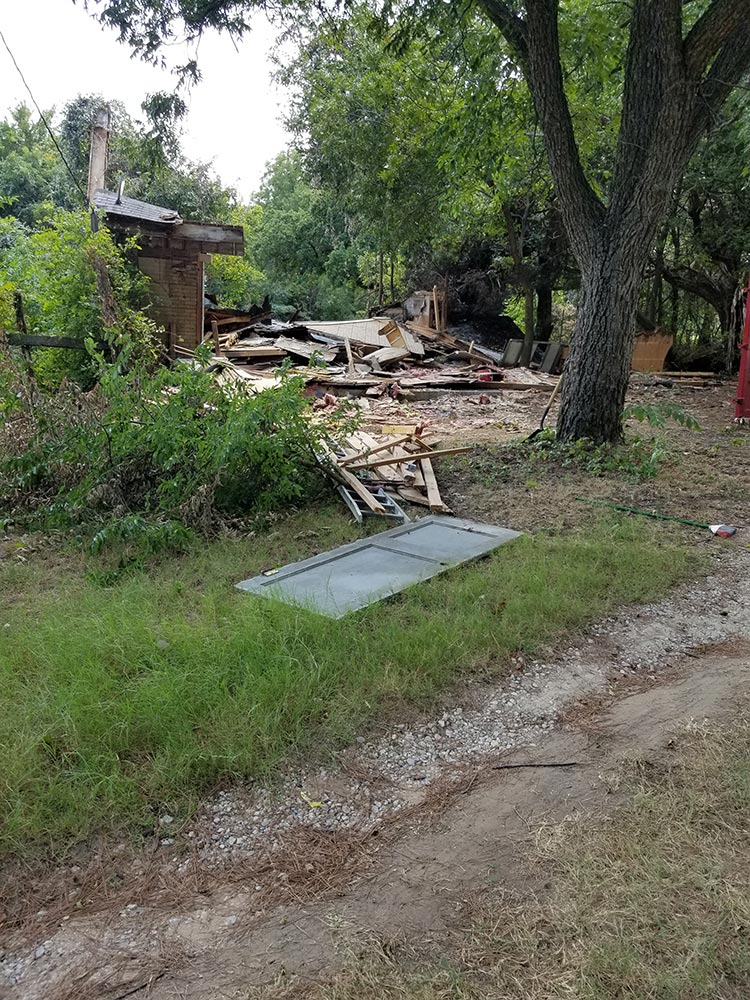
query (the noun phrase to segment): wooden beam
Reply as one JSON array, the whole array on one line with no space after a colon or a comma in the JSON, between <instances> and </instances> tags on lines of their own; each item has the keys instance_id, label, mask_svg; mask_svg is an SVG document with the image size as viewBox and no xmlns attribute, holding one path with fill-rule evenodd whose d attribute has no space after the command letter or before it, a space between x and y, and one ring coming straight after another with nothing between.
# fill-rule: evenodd
<instances>
[{"instance_id":1,"label":"wooden beam","mask_svg":"<svg viewBox=\"0 0 750 1000\"><path fill-rule=\"evenodd\" d=\"M287 356L287 352L272 345L244 346L240 343L225 348L225 356L240 360L247 358L281 358Z\"/></svg>"},{"instance_id":2,"label":"wooden beam","mask_svg":"<svg viewBox=\"0 0 750 1000\"><path fill-rule=\"evenodd\" d=\"M444 513L449 512L449 509L444 503L440 494L436 478L431 460L427 458L422 458L420 462L424 478L429 506L432 512L440 512Z\"/></svg>"},{"instance_id":3,"label":"wooden beam","mask_svg":"<svg viewBox=\"0 0 750 1000\"><path fill-rule=\"evenodd\" d=\"M398 495L403 499L415 504L429 507L430 505L428 498L416 488L403 486L397 489Z\"/></svg>"},{"instance_id":4,"label":"wooden beam","mask_svg":"<svg viewBox=\"0 0 750 1000\"><path fill-rule=\"evenodd\" d=\"M375 454L391 449L408 441L411 441L414 435L410 433L402 436L394 438L389 441L368 449L357 454L349 456L339 462L340 465L349 465L355 462L361 461Z\"/></svg>"},{"instance_id":5,"label":"wooden beam","mask_svg":"<svg viewBox=\"0 0 750 1000\"><path fill-rule=\"evenodd\" d=\"M220 357L222 353L219 336L219 332L217 320L211 320L211 331L214 343L215 354Z\"/></svg>"},{"instance_id":6,"label":"wooden beam","mask_svg":"<svg viewBox=\"0 0 750 1000\"><path fill-rule=\"evenodd\" d=\"M390 457L357 463L349 466L351 471L357 471L387 465L396 465L420 461L423 457L433 459L440 457L468 452L472 450L474 446L459 447L430 451L425 451L408 454L403 457Z\"/></svg>"},{"instance_id":7,"label":"wooden beam","mask_svg":"<svg viewBox=\"0 0 750 1000\"><path fill-rule=\"evenodd\" d=\"M9 333L7 336L7 343L12 346L31 347L48 347L72 349L85 350L84 340L82 339L23 333Z\"/></svg>"},{"instance_id":8,"label":"wooden beam","mask_svg":"<svg viewBox=\"0 0 750 1000\"><path fill-rule=\"evenodd\" d=\"M242 226L233 226L184 222L170 231L170 238L174 237L215 244L239 244L239 253L241 253L244 242L244 231ZM220 253L227 252L222 250L214 251Z\"/></svg>"},{"instance_id":9,"label":"wooden beam","mask_svg":"<svg viewBox=\"0 0 750 1000\"><path fill-rule=\"evenodd\" d=\"M344 341L348 364L348 372L351 377L356 377L357 373L355 368L350 339L345 336Z\"/></svg>"},{"instance_id":10,"label":"wooden beam","mask_svg":"<svg viewBox=\"0 0 750 1000\"><path fill-rule=\"evenodd\" d=\"M338 460L332 450L323 444L324 451L327 456L334 465L334 470L346 485L363 500L370 510L377 514L383 515L386 513L385 509L360 480L338 464Z\"/></svg>"},{"instance_id":11,"label":"wooden beam","mask_svg":"<svg viewBox=\"0 0 750 1000\"><path fill-rule=\"evenodd\" d=\"M347 457L352 457L357 452L370 449L377 446L379 442L369 434L363 431L355 431L349 438L347 442ZM378 479L388 480L399 483L403 483L403 474L401 470L394 465L380 466L377 475Z\"/></svg>"}]
</instances>

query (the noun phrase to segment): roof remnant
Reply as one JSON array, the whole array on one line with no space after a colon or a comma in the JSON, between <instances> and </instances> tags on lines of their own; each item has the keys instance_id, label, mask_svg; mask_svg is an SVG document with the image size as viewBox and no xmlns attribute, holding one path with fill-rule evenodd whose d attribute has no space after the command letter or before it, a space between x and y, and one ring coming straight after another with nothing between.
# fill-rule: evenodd
<instances>
[{"instance_id":1,"label":"roof remnant","mask_svg":"<svg viewBox=\"0 0 750 1000\"><path fill-rule=\"evenodd\" d=\"M164 207L155 205L125 196L118 196L118 193L106 190L97 190L94 195L94 207L104 210L110 215L154 223L166 226L176 226L182 224L183 220L178 212Z\"/></svg>"}]
</instances>

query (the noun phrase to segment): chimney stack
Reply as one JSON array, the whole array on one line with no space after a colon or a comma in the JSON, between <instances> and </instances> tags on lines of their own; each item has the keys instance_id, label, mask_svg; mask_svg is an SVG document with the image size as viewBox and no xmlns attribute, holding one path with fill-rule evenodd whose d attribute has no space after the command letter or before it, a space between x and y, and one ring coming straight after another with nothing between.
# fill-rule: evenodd
<instances>
[{"instance_id":1,"label":"chimney stack","mask_svg":"<svg viewBox=\"0 0 750 1000\"><path fill-rule=\"evenodd\" d=\"M101 107L96 111L92 125L91 134L87 195L89 203L93 203L94 192L105 189L105 175L107 160L107 152L110 127L110 111L108 107Z\"/></svg>"}]
</instances>

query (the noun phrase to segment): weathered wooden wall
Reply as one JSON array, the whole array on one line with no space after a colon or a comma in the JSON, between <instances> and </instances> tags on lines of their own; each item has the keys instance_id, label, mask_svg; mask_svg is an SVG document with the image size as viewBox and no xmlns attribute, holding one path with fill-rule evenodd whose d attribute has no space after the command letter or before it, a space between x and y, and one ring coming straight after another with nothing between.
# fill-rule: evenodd
<instances>
[{"instance_id":1,"label":"weathered wooden wall","mask_svg":"<svg viewBox=\"0 0 750 1000\"><path fill-rule=\"evenodd\" d=\"M198 257L188 258L151 257L139 255L138 263L140 270L150 278L153 301L150 313L155 322L166 330L165 345L172 354L176 344L193 350L203 336L203 259Z\"/></svg>"}]
</instances>

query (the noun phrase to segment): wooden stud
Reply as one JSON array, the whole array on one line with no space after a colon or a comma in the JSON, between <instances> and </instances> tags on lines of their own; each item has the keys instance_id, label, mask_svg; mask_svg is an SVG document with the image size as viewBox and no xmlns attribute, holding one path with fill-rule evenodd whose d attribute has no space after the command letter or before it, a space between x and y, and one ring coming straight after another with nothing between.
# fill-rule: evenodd
<instances>
[{"instance_id":1,"label":"wooden stud","mask_svg":"<svg viewBox=\"0 0 750 1000\"><path fill-rule=\"evenodd\" d=\"M348 337L345 337L344 343L348 361L348 372L350 377L356 377L357 373L355 368L353 356L350 341Z\"/></svg>"},{"instance_id":2,"label":"wooden stud","mask_svg":"<svg viewBox=\"0 0 750 1000\"><path fill-rule=\"evenodd\" d=\"M421 465L426 487L429 506L431 511L444 513L449 512L449 509L444 503L440 494L431 460L426 458L419 461Z\"/></svg>"},{"instance_id":3,"label":"wooden stud","mask_svg":"<svg viewBox=\"0 0 750 1000\"><path fill-rule=\"evenodd\" d=\"M375 454L389 450L404 443L412 440L413 434L409 433L392 439L386 442L370 448L357 454L349 456L339 462L340 465L349 465L355 462L361 461Z\"/></svg>"},{"instance_id":4,"label":"wooden stud","mask_svg":"<svg viewBox=\"0 0 750 1000\"><path fill-rule=\"evenodd\" d=\"M429 507L429 501L427 497L417 489L403 486L397 490L399 496L403 499L415 504Z\"/></svg>"},{"instance_id":5,"label":"wooden stud","mask_svg":"<svg viewBox=\"0 0 750 1000\"><path fill-rule=\"evenodd\" d=\"M324 445L325 452L334 464L335 471L347 486L363 500L370 510L377 514L384 515L386 512L384 507L374 497L364 483L346 469L340 466L334 453Z\"/></svg>"},{"instance_id":6,"label":"wooden stud","mask_svg":"<svg viewBox=\"0 0 750 1000\"><path fill-rule=\"evenodd\" d=\"M411 453L407 453L404 457L377 459L371 462L366 461L354 464L349 467L351 471L355 471L387 465L397 465L419 460L425 457L429 457L430 459L468 452L473 450L473 446L465 446L431 451L426 451Z\"/></svg>"},{"instance_id":7,"label":"wooden stud","mask_svg":"<svg viewBox=\"0 0 750 1000\"><path fill-rule=\"evenodd\" d=\"M219 335L218 325L216 320L211 320L211 329L213 337L214 343L215 353L218 357L222 355L222 351L220 342Z\"/></svg>"}]
</instances>

